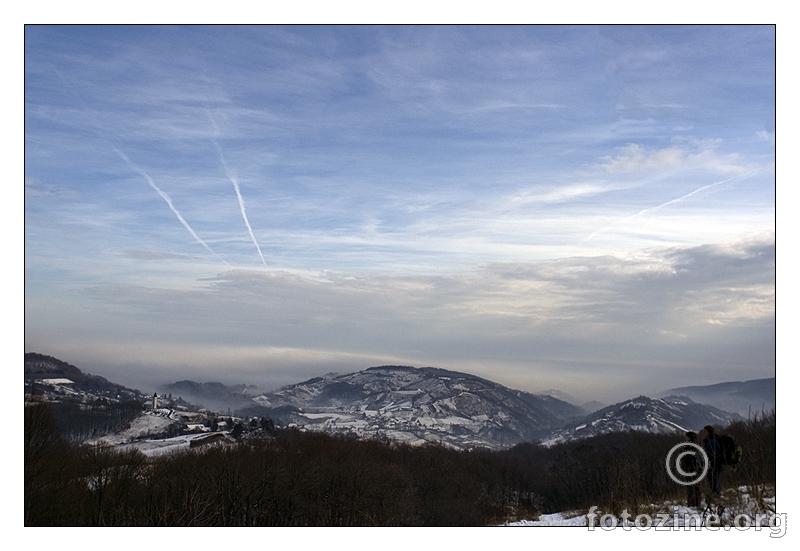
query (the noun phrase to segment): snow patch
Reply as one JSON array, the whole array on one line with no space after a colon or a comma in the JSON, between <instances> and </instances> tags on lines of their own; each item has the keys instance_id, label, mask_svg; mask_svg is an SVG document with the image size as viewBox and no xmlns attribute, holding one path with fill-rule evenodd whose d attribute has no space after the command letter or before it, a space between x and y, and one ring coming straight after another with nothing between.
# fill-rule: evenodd
<instances>
[{"instance_id":1,"label":"snow patch","mask_svg":"<svg viewBox=\"0 0 800 551\"><path fill-rule=\"evenodd\" d=\"M522 520L514 522L507 522L501 526L587 526L587 519L585 515L568 517L563 513L559 512L557 513L540 515L537 520Z\"/></svg>"}]
</instances>

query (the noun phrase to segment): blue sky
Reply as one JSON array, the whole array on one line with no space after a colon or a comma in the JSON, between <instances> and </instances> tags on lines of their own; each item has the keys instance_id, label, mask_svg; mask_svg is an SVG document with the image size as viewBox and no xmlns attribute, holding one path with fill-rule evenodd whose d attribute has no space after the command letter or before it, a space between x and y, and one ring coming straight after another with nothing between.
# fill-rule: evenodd
<instances>
[{"instance_id":1,"label":"blue sky","mask_svg":"<svg viewBox=\"0 0 800 551\"><path fill-rule=\"evenodd\" d=\"M775 29L771 26L175 26L27 26L25 34L25 349L52 355L141 390L183 378L275 387L332 371L349 372L380 364L431 365L474 373L523 390L561 389L580 399L613 400L678 386L774 376L775 364Z\"/></svg>"}]
</instances>

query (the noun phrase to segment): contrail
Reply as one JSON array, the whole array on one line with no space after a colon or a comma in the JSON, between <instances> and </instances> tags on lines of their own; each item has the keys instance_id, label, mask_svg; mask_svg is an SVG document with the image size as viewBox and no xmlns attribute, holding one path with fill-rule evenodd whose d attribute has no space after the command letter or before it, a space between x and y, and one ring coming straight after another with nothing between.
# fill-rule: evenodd
<instances>
[{"instance_id":1,"label":"contrail","mask_svg":"<svg viewBox=\"0 0 800 551\"><path fill-rule=\"evenodd\" d=\"M228 266L231 266L209 247L207 243L199 237L180 213L174 206L172 201L168 194L167 194L158 187L149 175L133 163L130 160L122 151L114 147L114 151L135 171L145 178L150 186L157 192L166 203L182 224L198 243Z\"/></svg>"},{"instance_id":2,"label":"contrail","mask_svg":"<svg viewBox=\"0 0 800 551\"><path fill-rule=\"evenodd\" d=\"M119 149L110 144L114 142L107 136L107 132L97 119L95 113L87 105L78 93L77 94L72 85L54 65L50 63L50 66L74 98L82 105L83 109L90 117L94 131L101 140L109 143L111 147L128 165L132 169L141 175L147 180L149 185L161 196L181 223L197 242L226 265L230 268L230 264L221 257L210 248L207 243L200 238L174 206L170 197L156 185L152 178L136 165Z\"/></svg>"},{"instance_id":3,"label":"contrail","mask_svg":"<svg viewBox=\"0 0 800 551\"><path fill-rule=\"evenodd\" d=\"M255 246L263 264L267 266L258 242L257 241L248 219L243 198L241 194L236 173L229 168L216 141L212 140L228 178L233 185L239 203L241 214L252 241Z\"/></svg>"},{"instance_id":4,"label":"contrail","mask_svg":"<svg viewBox=\"0 0 800 551\"><path fill-rule=\"evenodd\" d=\"M696 194L708 189L754 173L759 169L755 169L748 172L736 175L732 177L703 186L693 191L682 196L652 207L647 208L640 211L635 214L622 218L616 220L606 227L597 230L581 241L582 244L592 239L597 235L606 231L616 226L625 220L629 220L640 216L651 211L657 210L682 201Z\"/></svg>"},{"instance_id":5,"label":"contrail","mask_svg":"<svg viewBox=\"0 0 800 551\"><path fill-rule=\"evenodd\" d=\"M659 205L642 210L633 216L639 216L650 211L659 209L684 200L696 194L705 190L754 173L757 170L753 170L746 173L740 174L727 179L703 186L689 193L675 199L666 202Z\"/></svg>"}]
</instances>

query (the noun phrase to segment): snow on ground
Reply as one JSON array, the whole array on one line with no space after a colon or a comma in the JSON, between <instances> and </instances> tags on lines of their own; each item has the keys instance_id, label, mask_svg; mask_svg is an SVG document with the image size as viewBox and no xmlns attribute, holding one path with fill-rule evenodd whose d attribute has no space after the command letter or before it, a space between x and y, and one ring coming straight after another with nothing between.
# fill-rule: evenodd
<instances>
[{"instance_id":1,"label":"snow on ground","mask_svg":"<svg viewBox=\"0 0 800 551\"><path fill-rule=\"evenodd\" d=\"M741 487L729 490L724 495L725 509L720 520L721 525L732 525L738 516L745 515L753 522L758 521L761 526L768 526L768 516L776 512L774 487ZM648 514L653 523L669 527L702 526L704 508L694 508L670 501L660 504L652 504L640 507L640 512ZM567 513L560 512L541 515L536 519L507 522L501 526L588 526L586 512L573 512ZM638 515L631 513L626 526L634 527ZM600 520L606 511L598 509L595 513L595 522L599 524ZM622 527L622 520L617 514L616 518ZM641 518L639 522L641 526L647 519ZM607 527L612 522L609 517Z\"/></svg>"},{"instance_id":2,"label":"snow on ground","mask_svg":"<svg viewBox=\"0 0 800 551\"><path fill-rule=\"evenodd\" d=\"M587 526L587 520L586 515L581 515L569 517L562 513L554 513L552 514L543 514L536 520L523 520L515 522L508 522L502 525L504 526Z\"/></svg>"},{"instance_id":3,"label":"snow on ground","mask_svg":"<svg viewBox=\"0 0 800 551\"><path fill-rule=\"evenodd\" d=\"M210 436L207 434L184 434L170 438L165 438L157 440L141 440L120 446L123 448L135 448L144 454L148 457L153 457L169 453L180 450L188 450L191 446L192 440L200 439L201 440L206 439ZM232 442L232 439L228 439L227 442Z\"/></svg>"},{"instance_id":4,"label":"snow on ground","mask_svg":"<svg viewBox=\"0 0 800 551\"><path fill-rule=\"evenodd\" d=\"M133 420L128 428L118 433L106 435L94 441L87 443L92 444L103 444L113 446L120 450L137 449L149 457L160 455L183 449L189 450L192 439L205 437L208 433L186 434L170 438L146 438L150 435L162 433L171 425L179 421L171 418L172 413L169 409L159 412L148 411Z\"/></svg>"},{"instance_id":5,"label":"snow on ground","mask_svg":"<svg viewBox=\"0 0 800 551\"><path fill-rule=\"evenodd\" d=\"M170 453L176 451L190 449L192 441L198 439L208 439L210 433L200 433L196 434L185 434L169 438L151 439L141 439L132 441L129 439L124 439L120 440L118 435L114 435L100 439L93 443L100 444L104 443L114 446L117 450L121 450L137 449L148 457L153 457ZM228 437L225 442L233 442ZM221 433L211 433L214 434L223 434Z\"/></svg>"},{"instance_id":6,"label":"snow on ground","mask_svg":"<svg viewBox=\"0 0 800 551\"><path fill-rule=\"evenodd\" d=\"M136 439L145 437L150 434L161 432L174 422L165 416L153 414L148 412L140 416L133 420L128 428L118 433L106 435L97 441L98 444L102 442L112 445L117 445L131 442Z\"/></svg>"},{"instance_id":7,"label":"snow on ground","mask_svg":"<svg viewBox=\"0 0 800 551\"><path fill-rule=\"evenodd\" d=\"M119 448L124 449L136 448L146 456L151 457L161 455L180 450L188 450L190 447L190 440L204 435L196 435L183 435L171 438L154 440L143 440L128 444L123 445Z\"/></svg>"}]
</instances>

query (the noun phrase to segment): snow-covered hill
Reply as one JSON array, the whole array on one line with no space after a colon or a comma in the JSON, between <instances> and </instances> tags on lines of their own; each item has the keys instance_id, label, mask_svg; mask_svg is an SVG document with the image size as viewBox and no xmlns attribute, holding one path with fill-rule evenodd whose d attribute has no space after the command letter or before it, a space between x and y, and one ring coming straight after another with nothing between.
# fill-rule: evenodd
<instances>
[{"instance_id":1,"label":"snow-covered hill","mask_svg":"<svg viewBox=\"0 0 800 551\"><path fill-rule=\"evenodd\" d=\"M549 395L536 395L512 389L472 375L430 367L384 366L329 378L316 378L253 398L280 425L292 424L309 429L337 433L349 433L364 437L377 437L412 443L436 442L462 449L478 447L500 448L539 438L560 426L567 420L584 414L580 408Z\"/></svg>"},{"instance_id":2,"label":"snow-covered hill","mask_svg":"<svg viewBox=\"0 0 800 551\"><path fill-rule=\"evenodd\" d=\"M546 437L542 443L548 445L614 432L621 432L632 430L663 434L680 433L691 430L698 431L707 424L723 426L740 417L738 415L725 412L710 406L696 403L686 397L670 397L659 399L652 399L645 396L640 397L615 404L594 412L581 421L567 428L555 431Z\"/></svg>"},{"instance_id":3,"label":"snow-covered hill","mask_svg":"<svg viewBox=\"0 0 800 551\"><path fill-rule=\"evenodd\" d=\"M67 397L76 397L86 401L93 399L104 399L114 401L139 400L144 397L141 392L121 386L102 377L85 373L75 366L53 357L37 353L25 353L24 376L27 392Z\"/></svg>"}]
</instances>

